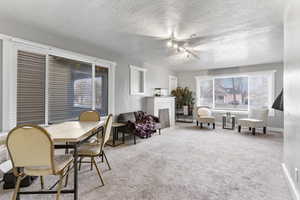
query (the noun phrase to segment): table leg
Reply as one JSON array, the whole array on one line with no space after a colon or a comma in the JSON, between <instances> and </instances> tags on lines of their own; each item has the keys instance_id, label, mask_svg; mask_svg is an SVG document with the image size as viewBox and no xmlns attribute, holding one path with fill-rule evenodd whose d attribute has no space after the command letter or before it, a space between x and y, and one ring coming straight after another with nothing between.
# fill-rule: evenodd
<instances>
[{"instance_id":1,"label":"table leg","mask_svg":"<svg viewBox=\"0 0 300 200\"><path fill-rule=\"evenodd\" d=\"M77 143L75 143L74 146L74 200L77 200L78 198L78 169L77 171L78 158Z\"/></svg>"},{"instance_id":2,"label":"table leg","mask_svg":"<svg viewBox=\"0 0 300 200\"><path fill-rule=\"evenodd\" d=\"M114 126L113 131L113 148L115 146L116 132L116 128Z\"/></svg>"},{"instance_id":3,"label":"table leg","mask_svg":"<svg viewBox=\"0 0 300 200\"><path fill-rule=\"evenodd\" d=\"M233 117L232 120L232 130L236 129L235 128L235 117Z\"/></svg>"}]
</instances>

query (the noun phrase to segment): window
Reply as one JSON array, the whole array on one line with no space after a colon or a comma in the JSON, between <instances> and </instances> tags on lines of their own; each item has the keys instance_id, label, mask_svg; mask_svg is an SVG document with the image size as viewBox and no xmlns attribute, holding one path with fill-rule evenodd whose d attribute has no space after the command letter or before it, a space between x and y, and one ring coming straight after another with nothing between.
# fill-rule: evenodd
<instances>
[{"instance_id":1,"label":"window","mask_svg":"<svg viewBox=\"0 0 300 200\"><path fill-rule=\"evenodd\" d=\"M208 80L210 79L205 80L205 79L203 80L199 80L198 83L200 87L199 90L200 90L199 103L201 105L206 105L210 107L213 107L213 80Z\"/></svg>"},{"instance_id":2,"label":"window","mask_svg":"<svg viewBox=\"0 0 300 200\"><path fill-rule=\"evenodd\" d=\"M274 95L274 71L268 71L266 72L250 73L247 75L238 75L222 77L221 76L211 77L197 77L197 103L200 107L200 105L209 106L217 110L247 111L251 108L270 107L273 101Z\"/></svg>"},{"instance_id":3,"label":"window","mask_svg":"<svg viewBox=\"0 0 300 200\"><path fill-rule=\"evenodd\" d=\"M16 41L15 38L7 37L11 39L3 39L3 65L1 69L3 76L3 83L2 87L3 93L1 100L3 104L3 122L2 127L3 131L7 131L19 124L29 123L33 124L46 125L49 123L54 123L71 120L77 120L80 112L89 109L97 109L102 115L106 115L110 112L114 112L114 91L110 91L114 89L114 71L115 63L110 61L84 55L44 45L37 44L22 40L22 42ZM99 73L97 65L101 66Z\"/></svg>"},{"instance_id":4,"label":"window","mask_svg":"<svg viewBox=\"0 0 300 200\"><path fill-rule=\"evenodd\" d=\"M223 109L246 110L248 109L248 77L231 77L229 78L217 78L214 80L215 96L215 109Z\"/></svg>"},{"instance_id":5,"label":"window","mask_svg":"<svg viewBox=\"0 0 300 200\"><path fill-rule=\"evenodd\" d=\"M48 83L49 109L49 122L51 123L75 119L78 119L79 114L83 111L92 109L92 65L88 63L81 62L55 56L49 56Z\"/></svg>"},{"instance_id":6,"label":"window","mask_svg":"<svg viewBox=\"0 0 300 200\"><path fill-rule=\"evenodd\" d=\"M45 76L46 60L46 56L38 54L22 51L18 51L17 56L17 124L22 124L26 123L35 124L45 124Z\"/></svg>"},{"instance_id":7,"label":"window","mask_svg":"<svg viewBox=\"0 0 300 200\"><path fill-rule=\"evenodd\" d=\"M92 94L92 79L90 78L86 78L82 79L74 80L74 85L73 83L74 89L74 94L73 105L74 107L85 108L90 108L92 104L92 96L89 94Z\"/></svg>"}]
</instances>

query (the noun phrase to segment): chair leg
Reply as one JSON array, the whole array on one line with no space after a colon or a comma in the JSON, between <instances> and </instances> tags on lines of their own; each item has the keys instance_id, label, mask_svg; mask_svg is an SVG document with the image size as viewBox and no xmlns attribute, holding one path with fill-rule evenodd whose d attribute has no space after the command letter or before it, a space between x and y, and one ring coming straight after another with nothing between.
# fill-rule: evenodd
<instances>
[{"instance_id":1,"label":"chair leg","mask_svg":"<svg viewBox=\"0 0 300 200\"><path fill-rule=\"evenodd\" d=\"M136 137L137 136L133 135L134 139L134 144L136 144Z\"/></svg>"},{"instance_id":2,"label":"chair leg","mask_svg":"<svg viewBox=\"0 0 300 200\"><path fill-rule=\"evenodd\" d=\"M63 178L63 174L58 175L60 176L60 177L57 189L56 200L59 200L60 199L60 195L62 186Z\"/></svg>"},{"instance_id":3,"label":"chair leg","mask_svg":"<svg viewBox=\"0 0 300 200\"><path fill-rule=\"evenodd\" d=\"M255 130L256 132L255 128L252 128L252 134L255 135Z\"/></svg>"},{"instance_id":4,"label":"chair leg","mask_svg":"<svg viewBox=\"0 0 300 200\"><path fill-rule=\"evenodd\" d=\"M92 159L91 157L90 169L92 172L93 168Z\"/></svg>"},{"instance_id":5,"label":"chair leg","mask_svg":"<svg viewBox=\"0 0 300 200\"><path fill-rule=\"evenodd\" d=\"M92 160L92 161L95 166L97 172L102 184L103 187L104 185L104 183L103 178L99 169L93 157Z\"/></svg>"},{"instance_id":6,"label":"chair leg","mask_svg":"<svg viewBox=\"0 0 300 200\"><path fill-rule=\"evenodd\" d=\"M102 154L104 157L108 166L109 170L111 170L111 167L109 163L106 155L104 151L102 151Z\"/></svg>"},{"instance_id":7,"label":"chair leg","mask_svg":"<svg viewBox=\"0 0 300 200\"><path fill-rule=\"evenodd\" d=\"M20 185L22 178L22 177L20 174L17 178L17 180L15 188L13 195L12 200L17 200L19 189L20 191Z\"/></svg>"},{"instance_id":8,"label":"chair leg","mask_svg":"<svg viewBox=\"0 0 300 200\"><path fill-rule=\"evenodd\" d=\"M213 123L213 129L215 129L215 123Z\"/></svg>"},{"instance_id":9,"label":"chair leg","mask_svg":"<svg viewBox=\"0 0 300 200\"><path fill-rule=\"evenodd\" d=\"M200 128L203 128L203 124L204 123L200 122Z\"/></svg>"},{"instance_id":10,"label":"chair leg","mask_svg":"<svg viewBox=\"0 0 300 200\"><path fill-rule=\"evenodd\" d=\"M41 189L43 190L44 188L44 180L43 176L40 176Z\"/></svg>"},{"instance_id":11,"label":"chair leg","mask_svg":"<svg viewBox=\"0 0 300 200\"><path fill-rule=\"evenodd\" d=\"M159 135L161 135L161 129L159 129Z\"/></svg>"},{"instance_id":12,"label":"chair leg","mask_svg":"<svg viewBox=\"0 0 300 200\"><path fill-rule=\"evenodd\" d=\"M241 130L241 125L239 125L238 127L238 131L240 134Z\"/></svg>"},{"instance_id":13,"label":"chair leg","mask_svg":"<svg viewBox=\"0 0 300 200\"><path fill-rule=\"evenodd\" d=\"M266 134L266 127L263 127L263 133Z\"/></svg>"},{"instance_id":14,"label":"chair leg","mask_svg":"<svg viewBox=\"0 0 300 200\"><path fill-rule=\"evenodd\" d=\"M65 186L63 187L67 187L68 183L69 174L70 170L70 164L67 169L67 170L66 174L67 172L65 180Z\"/></svg>"},{"instance_id":15,"label":"chair leg","mask_svg":"<svg viewBox=\"0 0 300 200\"><path fill-rule=\"evenodd\" d=\"M80 172L81 168L81 165L83 157L81 157L79 161L79 168L78 168Z\"/></svg>"},{"instance_id":16,"label":"chair leg","mask_svg":"<svg viewBox=\"0 0 300 200\"><path fill-rule=\"evenodd\" d=\"M196 122L196 126L199 126L199 122L197 120Z\"/></svg>"}]
</instances>

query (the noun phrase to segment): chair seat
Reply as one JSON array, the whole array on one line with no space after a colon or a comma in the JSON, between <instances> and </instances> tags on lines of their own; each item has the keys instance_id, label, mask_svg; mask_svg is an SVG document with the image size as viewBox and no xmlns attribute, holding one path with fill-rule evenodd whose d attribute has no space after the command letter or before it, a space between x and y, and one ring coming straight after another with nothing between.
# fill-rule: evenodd
<instances>
[{"instance_id":1,"label":"chair seat","mask_svg":"<svg viewBox=\"0 0 300 200\"><path fill-rule=\"evenodd\" d=\"M81 145L78 149L78 156L96 156L100 154L101 146L101 144L99 143L93 143L89 144L85 144Z\"/></svg>"},{"instance_id":2,"label":"chair seat","mask_svg":"<svg viewBox=\"0 0 300 200\"><path fill-rule=\"evenodd\" d=\"M260 128L265 126L264 122L263 120L248 118L242 118L244 119L239 119L238 121L238 125L243 126L254 128Z\"/></svg>"},{"instance_id":3,"label":"chair seat","mask_svg":"<svg viewBox=\"0 0 300 200\"><path fill-rule=\"evenodd\" d=\"M71 155L54 155L54 167L55 171L54 174L58 174L60 172L66 167L73 161L73 156ZM40 176L49 175L53 174L53 173L52 169L46 166L38 166L34 167L25 167L24 170L25 174L29 175L30 176Z\"/></svg>"},{"instance_id":4,"label":"chair seat","mask_svg":"<svg viewBox=\"0 0 300 200\"><path fill-rule=\"evenodd\" d=\"M208 123L214 123L215 121L215 117L213 116L198 116L197 119L199 122Z\"/></svg>"}]
</instances>

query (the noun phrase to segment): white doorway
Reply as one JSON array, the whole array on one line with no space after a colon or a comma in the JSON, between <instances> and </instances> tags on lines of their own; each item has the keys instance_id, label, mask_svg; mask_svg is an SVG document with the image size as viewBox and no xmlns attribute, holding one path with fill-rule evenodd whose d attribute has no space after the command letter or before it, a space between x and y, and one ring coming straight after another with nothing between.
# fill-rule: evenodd
<instances>
[{"instance_id":1,"label":"white doorway","mask_svg":"<svg viewBox=\"0 0 300 200\"><path fill-rule=\"evenodd\" d=\"M178 78L175 76L169 76L169 94L170 94L172 93L170 92L178 87Z\"/></svg>"}]
</instances>

